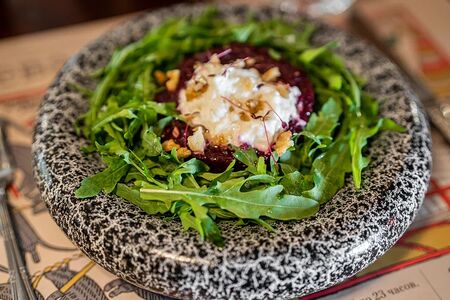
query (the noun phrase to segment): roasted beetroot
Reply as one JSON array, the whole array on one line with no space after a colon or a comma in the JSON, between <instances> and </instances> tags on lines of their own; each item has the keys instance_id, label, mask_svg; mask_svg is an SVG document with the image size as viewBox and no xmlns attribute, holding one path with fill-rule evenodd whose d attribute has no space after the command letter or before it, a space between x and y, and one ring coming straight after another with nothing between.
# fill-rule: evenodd
<instances>
[{"instance_id":1,"label":"roasted beetroot","mask_svg":"<svg viewBox=\"0 0 450 300\"><path fill-rule=\"evenodd\" d=\"M300 89L301 94L298 98L296 106L300 117L306 124L313 109L314 101L314 93L312 85L307 76L303 71L293 66L284 59L276 60L271 57L266 49L262 48L258 48L248 45L235 43L225 47L214 48L204 52L196 54L183 60L178 67L180 71L180 78L177 86L174 91L165 90L156 96L157 102L177 102L179 91L184 88L186 83L194 75L194 66L196 62L207 62L212 54L220 54L220 59L222 64L228 64L238 59L251 58L255 61L251 67L257 69L261 74L274 67L278 67L281 74L278 78L278 81L292 86L296 86ZM213 171L220 171L225 169L234 158L232 149L229 147L217 146L210 143L207 143L203 153L192 153L192 156L197 158L208 164ZM165 129L161 137L162 141L173 139L179 146L186 147L187 143L187 137L192 134L192 129L186 124L180 121L172 121ZM298 132L302 130L301 126L295 126L292 121L288 128L293 132Z\"/></svg>"}]
</instances>

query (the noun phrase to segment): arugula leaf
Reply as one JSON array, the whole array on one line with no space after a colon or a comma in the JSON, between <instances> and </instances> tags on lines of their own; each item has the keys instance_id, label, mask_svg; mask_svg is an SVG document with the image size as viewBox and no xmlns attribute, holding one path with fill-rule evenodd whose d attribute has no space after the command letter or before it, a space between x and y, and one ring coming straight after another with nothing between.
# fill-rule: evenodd
<instances>
[{"instance_id":1,"label":"arugula leaf","mask_svg":"<svg viewBox=\"0 0 450 300\"><path fill-rule=\"evenodd\" d=\"M275 185L262 190L254 190L246 192L241 192L240 189L247 180L243 179L229 187L221 189L221 183L217 183L220 191L215 194L209 194L201 189L189 189L182 186L178 186L171 190L164 190L156 188L145 188L141 189L141 197L144 199L164 201L169 204L176 200L184 200L191 204L195 201L199 206L208 203L217 205L221 208L230 212L241 218L255 219L264 216L280 220L287 220L298 219L309 216L318 210L318 203L314 200L302 196L286 195L280 195L283 190L283 185Z\"/></svg>"},{"instance_id":2,"label":"arugula leaf","mask_svg":"<svg viewBox=\"0 0 450 300\"><path fill-rule=\"evenodd\" d=\"M105 125L109 123L118 118L126 118L130 119L138 117L133 113L134 112L130 109L124 109L116 113L112 114L111 114L93 124L92 130L94 133L98 131Z\"/></svg>"},{"instance_id":3,"label":"arugula leaf","mask_svg":"<svg viewBox=\"0 0 450 300\"><path fill-rule=\"evenodd\" d=\"M173 119L173 117L171 116L167 116L165 117L164 117L159 120L158 120L156 129L155 134L156 132L159 136L161 134L163 130Z\"/></svg>"},{"instance_id":4,"label":"arugula leaf","mask_svg":"<svg viewBox=\"0 0 450 300\"><path fill-rule=\"evenodd\" d=\"M284 175L288 175L290 173L294 172L298 170L298 168L297 168L292 165L285 163L278 163L279 167L280 165L281 170ZM291 153L286 153L289 154Z\"/></svg>"},{"instance_id":5,"label":"arugula leaf","mask_svg":"<svg viewBox=\"0 0 450 300\"><path fill-rule=\"evenodd\" d=\"M327 83L327 88L328 88L332 91L340 91L342 87L344 84L344 79L339 70L334 70L336 69L326 66L322 66L318 67L314 65L309 65L307 68L320 79Z\"/></svg>"},{"instance_id":6,"label":"arugula leaf","mask_svg":"<svg viewBox=\"0 0 450 300\"><path fill-rule=\"evenodd\" d=\"M171 188L178 185L182 183L182 179L183 179L182 175L191 174L195 174L206 171L210 168L205 164L205 163L195 158L193 158L183 163L168 176L169 187Z\"/></svg>"},{"instance_id":7,"label":"arugula leaf","mask_svg":"<svg viewBox=\"0 0 450 300\"><path fill-rule=\"evenodd\" d=\"M180 209L176 212L179 217L185 231L189 230L191 228L199 232L199 233L203 233L203 228L202 230L201 222L193 216L191 212L192 210L188 204L182 202L178 202L182 205Z\"/></svg>"},{"instance_id":8,"label":"arugula leaf","mask_svg":"<svg viewBox=\"0 0 450 300\"><path fill-rule=\"evenodd\" d=\"M213 221L207 216L207 219L202 219L192 215L192 213L186 209L183 210L181 210L177 213L182 223L183 227L186 231L191 228L197 231L200 235L202 239L206 239L212 242L216 245L221 247L225 244L222 237L220 231Z\"/></svg>"},{"instance_id":9,"label":"arugula leaf","mask_svg":"<svg viewBox=\"0 0 450 300\"><path fill-rule=\"evenodd\" d=\"M271 153L269 160L270 169L270 173L274 176L278 176L279 174L279 170L280 168L278 162L281 159L276 151Z\"/></svg>"},{"instance_id":10,"label":"arugula leaf","mask_svg":"<svg viewBox=\"0 0 450 300\"><path fill-rule=\"evenodd\" d=\"M120 158L108 158L108 167L104 170L92 176L86 178L82 180L80 187L75 191L75 196L78 198L87 198L95 196L103 190L106 193L111 193L114 189L117 183L125 176L129 169L129 165Z\"/></svg>"},{"instance_id":11,"label":"arugula leaf","mask_svg":"<svg viewBox=\"0 0 450 300\"><path fill-rule=\"evenodd\" d=\"M209 214L215 219L219 218L222 219L236 219L237 217L237 216L230 212L217 207L209 207Z\"/></svg>"},{"instance_id":12,"label":"arugula leaf","mask_svg":"<svg viewBox=\"0 0 450 300\"><path fill-rule=\"evenodd\" d=\"M314 150L313 145L316 144L316 148L321 146L324 142L324 146L328 145L333 139L332 133L339 123L338 122L342 113L342 109L340 103L331 97L322 107L318 114L314 113L311 116L309 121L306 126L305 130L300 133L300 136L304 136L305 140L300 149L301 162L306 165L311 165L312 155L311 150Z\"/></svg>"},{"instance_id":13,"label":"arugula leaf","mask_svg":"<svg viewBox=\"0 0 450 300\"><path fill-rule=\"evenodd\" d=\"M258 174L257 164L259 159L256 153L255 149L250 147L249 149L245 150L238 147L233 147L234 153L233 152L234 157L248 167L247 168L246 170L253 174Z\"/></svg>"},{"instance_id":14,"label":"arugula leaf","mask_svg":"<svg viewBox=\"0 0 450 300\"><path fill-rule=\"evenodd\" d=\"M354 77L351 73L351 72L344 68L342 68L341 71L348 82L349 82L350 86L350 90L356 111L358 116L360 116L361 98L361 92L360 88L357 83L356 79Z\"/></svg>"},{"instance_id":15,"label":"arugula leaf","mask_svg":"<svg viewBox=\"0 0 450 300\"><path fill-rule=\"evenodd\" d=\"M281 53L278 51L272 48L269 48L268 52L271 57L276 60L280 60L282 57Z\"/></svg>"},{"instance_id":16,"label":"arugula leaf","mask_svg":"<svg viewBox=\"0 0 450 300\"><path fill-rule=\"evenodd\" d=\"M127 200L135 205L139 207L148 214L152 215L157 214L163 214L169 211L169 209L163 202L157 201L152 201L144 200L140 197L140 193L139 189L133 189L124 184L118 183L116 193L120 197L121 197Z\"/></svg>"},{"instance_id":17,"label":"arugula leaf","mask_svg":"<svg viewBox=\"0 0 450 300\"><path fill-rule=\"evenodd\" d=\"M351 156L352 166L353 182L358 190L361 186L361 171L367 166L370 160L362 155L363 148L367 145L368 139L378 133L382 129L388 129L393 131L404 132L404 128L398 125L390 119L383 118L378 121L376 125L372 127L365 127L367 126L362 124L356 127L352 127L350 133L349 144Z\"/></svg>"},{"instance_id":18,"label":"arugula leaf","mask_svg":"<svg viewBox=\"0 0 450 300\"><path fill-rule=\"evenodd\" d=\"M243 180L230 187L221 191L221 193L213 196L215 202L223 209L225 209L244 219L258 219L262 216L266 216L274 219L283 220L287 220L298 219L309 216L318 210L318 203L314 200L299 196L289 195L280 195L283 190L283 186L279 185L272 186L262 190L256 190L245 192L239 192L242 186L247 180Z\"/></svg>"},{"instance_id":19,"label":"arugula leaf","mask_svg":"<svg viewBox=\"0 0 450 300\"><path fill-rule=\"evenodd\" d=\"M211 182L211 185L213 185L215 181L222 182L228 180L230 177L236 162L234 159L222 173L212 173L204 172L200 174L199 173L199 177L203 178Z\"/></svg>"},{"instance_id":20,"label":"arugula leaf","mask_svg":"<svg viewBox=\"0 0 450 300\"><path fill-rule=\"evenodd\" d=\"M220 230L208 214L208 208L202 205L210 202L205 198L194 197L203 189L195 189L187 188L181 185L177 186L170 190L166 190L153 186L148 185L140 190L140 197L145 200L151 200L151 202L158 201L162 201L166 207L171 207L174 202L180 200L184 201L191 207L197 221L193 222L189 216L185 214L183 216L186 226L196 229L200 234L202 238L210 241L219 246L224 244L223 239L221 236Z\"/></svg>"},{"instance_id":21,"label":"arugula leaf","mask_svg":"<svg viewBox=\"0 0 450 300\"><path fill-rule=\"evenodd\" d=\"M329 50L337 47L337 43L335 42L331 42L327 44L316 48L311 48L304 51L300 54L299 58L301 62L305 64L309 64L311 63L317 58L329 52Z\"/></svg>"},{"instance_id":22,"label":"arugula leaf","mask_svg":"<svg viewBox=\"0 0 450 300\"><path fill-rule=\"evenodd\" d=\"M378 115L379 107L379 103L371 96L366 93L362 92L362 100L361 111L365 119L367 120L368 124L373 124L377 123L379 118Z\"/></svg>"},{"instance_id":23,"label":"arugula leaf","mask_svg":"<svg viewBox=\"0 0 450 300\"><path fill-rule=\"evenodd\" d=\"M265 158L262 156L261 155L258 159L256 167L256 173L259 174L266 174L266 169L267 167L265 162Z\"/></svg>"},{"instance_id":24,"label":"arugula leaf","mask_svg":"<svg viewBox=\"0 0 450 300\"><path fill-rule=\"evenodd\" d=\"M118 67L123 64L126 59L139 47L139 44L134 43L127 46L123 49L114 53L111 61L107 67L108 71L109 71L104 79L100 83L94 92L92 98L90 98L90 108L86 115L86 121L87 125L93 124L101 107L104 102L113 82L117 77L119 75L119 71ZM85 129L86 133L88 128L87 126Z\"/></svg>"},{"instance_id":25,"label":"arugula leaf","mask_svg":"<svg viewBox=\"0 0 450 300\"><path fill-rule=\"evenodd\" d=\"M235 40L242 43L246 42L249 38L252 33L257 29L257 26L253 23L248 23L248 24L237 26L231 29L231 31Z\"/></svg>"},{"instance_id":26,"label":"arugula leaf","mask_svg":"<svg viewBox=\"0 0 450 300\"><path fill-rule=\"evenodd\" d=\"M132 142L132 141L134 137L137 133L141 127L143 125L144 121L141 117L139 113L138 116L138 117L132 120L129 125L123 136L124 138L130 142Z\"/></svg>"},{"instance_id":27,"label":"arugula leaf","mask_svg":"<svg viewBox=\"0 0 450 300\"><path fill-rule=\"evenodd\" d=\"M280 184L284 187L284 191L288 194L294 195L301 196L303 192L312 188L313 188L313 185L312 180L304 175L297 171L295 171L287 174L281 179Z\"/></svg>"},{"instance_id":28,"label":"arugula leaf","mask_svg":"<svg viewBox=\"0 0 450 300\"><path fill-rule=\"evenodd\" d=\"M213 220L207 213L209 209L203 206L199 206L193 205L193 209L195 216L200 222L203 232L202 238L212 242L216 245L220 247L224 246L224 241L222 237L221 232L219 228Z\"/></svg>"},{"instance_id":29,"label":"arugula leaf","mask_svg":"<svg viewBox=\"0 0 450 300\"><path fill-rule=\"evenodd\" d=\"M160 142L160 138L153 132L152 128L148 128L144 133L143 131L142 140L142 147L145 153L145 155L151 157L160 155L163 151L162 146Z\"/></svg>"},{"instance_id":30,"label":"arugula leaf","mask_svg":"<svg viewBox=\"0 0 450 300\"><path fill-rule=\"evenodd\" d=\"M312 171L314 186L315 187L307 191L303 192L303 196L316 200L321 204L331 199L334 195L344 184L345 174L352 170L350 152L348 142L345 138L334 142L328 147L327 151L314 160L312 167Z\"/></svg>"}]
</instances>

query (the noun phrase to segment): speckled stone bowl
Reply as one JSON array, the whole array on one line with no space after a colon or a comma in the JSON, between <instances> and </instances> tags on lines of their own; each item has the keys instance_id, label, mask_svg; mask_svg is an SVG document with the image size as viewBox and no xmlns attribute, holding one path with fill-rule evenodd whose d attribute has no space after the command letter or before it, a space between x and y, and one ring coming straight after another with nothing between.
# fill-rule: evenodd
<instances>
[{"instance_id":1,"label":"speckled stone bowl","mask_svg":"<svg viewBox=\"0 0 450 300\"><path fill-rule=\"evenodd\" d=\"M277 235L256 226L239 227L229 223L219 224L227 243L223 249L200 241L196 232L183 232L180 222L147 215L138 208L116 196L102 194L92 199L77 200L73 194L82 179L103 169L98 157L84 155L80 149L87 142L76 135L74 125L77 117L87 109L87 99L69 88L73 82L89 87L96 86L88 74L107 63L114 49L136 40L167 17L199 14L205 7L189 4L155 11L132 20L106 33L76 54L66 63L49 89L42 103L34 134L33 154L36 179L43 197L55 221L75 244L90 258L106 269L124 279L141 287L176 298L189 299L288 299L317 291L338 283L369 265L391 247L406 230L420 206L429 180L431 164L430 137L427 121L418 101L394 65L370 46L322 23L315 21L318 28L313 38L314 45L336 40L341 45L338 51L352 70L369 80L367 90L380 100L381 114L395 120L408 129L406 134L383 132L371 142L368 152L373 161L363 174L362 190L356 192L349 177L345 186L313 217L301 221L276 223ZM247 8L223 6L220 10L223 18L239 22L249 13ZM254 12L261 18L279 17L294 21L300 16L271 9L259 9Z\"/></svg>"}]
</instances>

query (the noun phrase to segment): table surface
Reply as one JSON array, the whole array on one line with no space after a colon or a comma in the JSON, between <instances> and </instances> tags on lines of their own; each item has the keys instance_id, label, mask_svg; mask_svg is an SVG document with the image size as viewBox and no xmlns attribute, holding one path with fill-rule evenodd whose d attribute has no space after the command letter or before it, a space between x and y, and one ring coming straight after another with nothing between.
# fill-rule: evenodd
<instances>
[{"instance_id":1,"label":"table surface","mask_svg":"<svg viewBox=\"0 0 450 300\"><path fill-rule=\"evenodd\" d=\"M34 121L43 93L63 62L83 45L108 29L121 22L130 16L122 16L39 33L0 40L0 117L10 121L9 135L18 167L14 183L9 190L9 197L26 261L33 285L42 299L50 299L61 294L61 286L70 287L65 293L69 299L154 299L151 293L130 285L95 264L82 254L65 236L50 217L36 187L32 177L30 146ZM432 130L434 167L431 183L423 206L416 220L410 229L391 250L369 267L343 283L321 292L305 297L305 299L365 299L369 300L384 299L450 299L450 211L450 148L444 142L441 136ZM0 244L0 299L10 299L8 287L7 261L2 242ZM346 24L345 16L328 20L341 26Z\"/></svg>"}]
</instances>

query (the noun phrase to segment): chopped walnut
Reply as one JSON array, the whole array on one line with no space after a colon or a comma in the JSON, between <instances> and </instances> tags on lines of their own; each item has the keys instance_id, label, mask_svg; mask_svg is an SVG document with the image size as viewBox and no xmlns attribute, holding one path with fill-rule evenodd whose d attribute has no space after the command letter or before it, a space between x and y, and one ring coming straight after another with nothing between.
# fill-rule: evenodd
<instances>
[{"instance_id":1,"label":"chopped walnut","mask_svg":"<svg viewBox=\"0 0 450 300\"><path fill-rule=\"evenodd\" d=\"M190 149L194 152L204 152L204 149L206 145L206 142L203 133L203 129L202 127L198 127L196 131L195 131L193 135L188 137L188 145Z\"/></svg>"},{"instance_id":2,"label":"chopped walnut","mask_svg":"<svg viewBox=\"0 0 450 300\"><path fill-rule=\"evenodd\" d=\"M259 98L261 99L250 99L245 102L245 104L250 112L250 113L254 114L264 109L266 105L266 103L260 96Z\"/></svg>"},{"instance_id":3,"label":"chopped walnut","mask_svg":"<svg viewBox=\"0 0 450 300\"><path fill-rule=\"evenodd\" d=\"M157 70L154 72L154 76L157 81L160 85L162 85L167 81L167 77L165 73L159 70Z\"/></svg>"},{"instance_id":4,"label":"chopped walnut","mask_svg":"<svg viewBox=\"0 0 450 300\"><path fill-rule=\"evenodd\" d=\"M207 91L208 85L207 79L203 76L197 76L194 78L189 82L185 92L186 97L187 101L191 101L205 92Z\"/></svg>"},{"instance_id":5,"label":"chopped walnut","mask_svg":"<svg viewBox=\"0 0 450 300\"><path fill-rule=\"evenodd\" d=\"M217 54L213 54L213 56L212 54L209 61L214 64L219 64L221 63L220 59Z\"/></svg>"},{"instance_id":6,"label":"chopped walnut","mask_svg":"<svg viewBox=\"0 0 450 300\"><path fill-rule=\"evenodd\" d=\"M173 139L171 139L164 141L162 144L163 150L167 152L170 152L173 148L178 149L180 148L180 145L176 143Z\"/></svg>"},{"instance_id":7,"label":"chopped walnut","mask_svg":"<svg viewBox=\"0 0 450 300\"><path fill-rule=\"evenodd\" d=\"M178 149L177 150L177 157L182 158L186 158L190 156L191 155L191 151L187 148L186 147L182 147Z\"/></svg>"},{"instance_id":8,"label":"chopped walnut","mask_svg":"<svg viewBox=\"0 0 450 300\"><path fill-rule=\"evenodd\" d=\"M263 81L269 82L270 81L274 81L281 75L280 71L278 67L272 67L263 74L262 75L261 77Z\"/></svg>"},{"instance_id":9,"label":"chopped walnut","mask_svg":"<svg viewBox=\"0 0 450 300\"><path fill-rule=\"evenodd\" d=\"M203 88L197 91L196 91L194 87L190 86L187 87L185 93L187 101L191 101L193 100L202 94L207 90L208 85L205 85Z\"/></svg>"},{"instance_id":10,"label":"chopped walnut","mask_svg":"<svg viewBox=\"0 0 450 300\"><path fill-rule=\"evenodd\" d=\"M172 130L172 133L173 137L178 138L180 136L180 132L178 127L174 127Z\"/></svg>"},{"instance_id":11,"label":"chopped walnut","mask_svg":"<svg viewBox=\"0 0 450 300\"><path fill-rule=\"evenodd\" d=\"M196 76L194 82L193 87L196 92L204 92L208 86L208 82L206 78L203 76Z\"/></svg>"},{"instance_id":12,"label":"chopped walnut","mask_svg":"<svg viewBox=\"0 0 450 300\"><path fill-rule=\"evenodd\" d=\"M249 99L245 101L245 104L250 111L254 109L258 104L258 100L256 99Z\"/></svg>"},{"instance_id":13,"label":"chopped walnut","mask_svg":"<svg viewBox=\"0 0 450 300\"><path fill-rule=\"evenodd\" d=\"M285 153L288 148L294 145L293 141L291 140L292 134L292 132L290 131L287 131L280 133L274 146L274 150L279 154L277 155L281 156Z\"/></svg>"},{"instance_id":14,"label":"chopped walnut","mask_svg":"<svg viewBox=\"0 0 450 300\"><path fill-rule=\"evenodd\" d=\"M209 135L208 141L209 140L215 145L222 145L220 146L226 145L229 143L223 134L220 134L212 137Z\"/></svg>"},{"instance_id":15,"label":"chopped walnut","mask_svg":"<svg viewBox=\"0 0 450 300\"><path fill-rule=\"evenodd\" d=\"M249 121L251 120L251 116L249 114L245 112L241 112L240 115L240 120L245 121Z\"/></svg>"},{"instance_id":16,"label":"chopped walnut","mask_svg":"<svg viewBox=\"0 0 450 300\"><path fill-rule=\"evenodd\" d=\"M195 69L199 68L202 64L200 61L195 61L194 64L194 69Z\"/></svg>"},{"instance_id":17,"label":"chopped walnut","mask_svg":"<svg viewBox=\"0 0 450 300\"><path fill-rule=\"evenodd\" d=\"M192 101L193 100L197 97L197 93L195 91L192 86L188 86L185 91L186 100L188 101Z\"/></svg>"},{"instance_id":18,"label":"chopped walnut","mask_svg":"<svg viewBox=\"0 0 450 300\"><path fill-rule=\"evenodd\" d=\"M248 67L253 66L256 62L256 60L254 59L255 58L249 57L245 59L246 66Z\"/></svg>"},{"instance_id":19,"label":"chopped walnut","mask_svg":"<svg viewBox=\"0 0 450 300\"><path fill-rule=\"evenodd\" d=\"M287 98L289 94L289 88L287 84L281 84L281 83L276 85L276 89L283 98Z\"/></svg>"},{"instance_id":20,"label":"chopped walnut","mask_svg":"<svg viewBox=\"0 0 450 300\"><path fill-rule=\"evenodd\" d=\"M244 68L246 66L246 62L242 59L237 59L239 60L234 61L231 65L236 68Z\"/></svg>"},{"instance_id":21,"label":"chopped walnut","mask_svg":"<svg viewBox=\"0 0 450 300\"><path fill-rule=\"evenodd\" d=\"M175 91L178 85L180 77L180 70L176 69L175 70L171 70L166 73L168 79L166 82L166 86L167 90L171 91Z\"/></svg>"}]
</instances>

